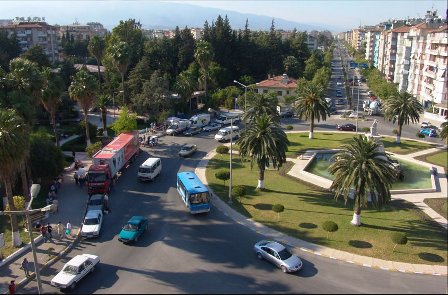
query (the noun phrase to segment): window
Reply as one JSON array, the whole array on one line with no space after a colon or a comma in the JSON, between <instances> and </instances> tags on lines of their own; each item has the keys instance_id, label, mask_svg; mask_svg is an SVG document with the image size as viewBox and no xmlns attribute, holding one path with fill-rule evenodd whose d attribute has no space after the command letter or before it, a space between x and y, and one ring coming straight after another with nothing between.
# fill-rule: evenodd
<instances>
[{"instance_id":1,"label":"window","mask_svg":"<svg viewBox=\"0 0 448 295\"><path fill-rule=\"evenodd\" d=\"M289 89L288 91L287 89L286 94L289 95L290 93Z\"/></svg>"},{"instance_id":2,"label":"window","mask_svg":"<svg viewBox=\"0 0 448 295\"><path fill-rule=\"evenodd\" d=\"M281 91L277 91L277 96L282 96L283 94L283 92Z\"/></svg>"}]
</instances>

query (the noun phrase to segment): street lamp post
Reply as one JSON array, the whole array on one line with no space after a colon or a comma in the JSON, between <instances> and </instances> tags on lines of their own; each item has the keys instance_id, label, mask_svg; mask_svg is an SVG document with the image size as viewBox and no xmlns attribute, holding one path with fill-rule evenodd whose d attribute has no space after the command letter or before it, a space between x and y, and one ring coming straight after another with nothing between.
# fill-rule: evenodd
<instances>
[{"instance_id":1,"label":"street lamp post","mask_svg":"<svg viewBox=\"0 0 448 295\"><path fill-rule=\"evenodd\" d=\"M247 91L247 87L249 87L241 83L236 80L233 81L233 82L238 84L245 88L245 100L244 111L246 111L246 107Z\"/></svg>"},{"instance_id":2,"label":"street lamp post","mask_svg":"<svg viewBox=\"0 0 448 295\"><path fill-rule=\"evenodd\" d=\"M6 211L0 212L2 214L25 215L26 217L27 228L29 233L31 247L33 256L35 273L38 287L38 294L42 294L43 293L42 289L42 285L40 275L40 271L39 269L36 251L36 246L35 246L33 237L32 232L32 224L30 215L31 213L40 212L44 212L51 211L54 207L56 205L48 205L46 206L38 209L19 211Z\"/></svg>"},{"instance_id":3,"label":"street lamp post","mask_svg":"<svg viewBox=\"0 0 448 295\"><path fill-rule=\"evenodd\" d=\"M229 199L228 203L231 204L232 204L232 198L231 194L232 188L232 149L233 131L233 118L231 118L231 124L230 141L230 170L229 187Z\"/></svg>"},{"instance_id":4,"label":"street lamp post","mask_svg":"<svg viewBox=\"0 0 448 295\"><path fill-rule=\"evenodd\" d=\"M359 82L357 87L358 91L358 98L357 103L356 114L357 112L356 121L356 135L358 132L358 126L359 110L359 101L360 97L359 92Z\"/></svg>"}]
</instances>

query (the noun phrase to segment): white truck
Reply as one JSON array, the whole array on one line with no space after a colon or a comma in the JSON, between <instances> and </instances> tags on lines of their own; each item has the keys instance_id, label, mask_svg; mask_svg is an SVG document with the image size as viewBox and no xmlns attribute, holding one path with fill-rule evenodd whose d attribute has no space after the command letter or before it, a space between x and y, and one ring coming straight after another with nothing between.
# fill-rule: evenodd
<instances>
[{"instance_id":1,"label":"white truck","mask_svg":"<svg viewBox=\"0 0 448 295\"><path fill-rule=\"evenodd\" d=\"M211 119L210 114L203 113L192 116L189 120L190 120L190 127L197 127L201 128L209 124Z\"/></svg>"},{"instance_id":2,"label":"white truck","mask_svg":"<svg viewBox=\"0 0 448 295\"><path fill-rule=\"evenodd\" d=\"M219 124L226 125L231 124L231 120L233 119L233 124L235 124L241 121L241 119L242 113L230 112L223 112L219 114L220 115L216 118L215 122Z\"/></svg>"},{"instance_id":3,"label":"white truck","mask_svg":"<svg viewBox=\"0 0 448 295\"><path fill-rule=\"evenodd\" d=\"M190 121L186 119L181 119L177 120L172 120L170 125L169 125L167 131L166 129L166 134L169 135L174 135L182 133L187 130L190 126Z\"/></svg>"},{"instance_id":4,"label":"white truck","mask_svg":"<svg viewBox=\"0 0 448 295\"><path fill-rule=\"evenodd\" d=\"M234 139L238 139L240 135L239 131L240 131L239 127L237 126L229 126L221 129L218 132L215 136L214 139L220 142L224 142L230 140L231 138Z\"/></svg>"}]
</instances>

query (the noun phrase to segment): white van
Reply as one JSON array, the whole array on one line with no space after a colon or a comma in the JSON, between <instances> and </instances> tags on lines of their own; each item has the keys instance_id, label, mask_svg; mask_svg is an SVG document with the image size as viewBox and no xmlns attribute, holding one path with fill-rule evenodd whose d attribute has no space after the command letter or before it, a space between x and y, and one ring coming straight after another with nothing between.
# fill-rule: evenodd
<instances>
[{"instance_id":1,"label":"white van","mask_svg":"<svg viewBox=\"0 0 448 295\"><path fill-rule=\"evenodd\" d=\"M152 180L160 174L162 169L161 159L159 158L153 158L149 157L142 165L141 164L138 170L138 179L143 181L144 180Z\"/></svg>"},{"instance_id":2,"label":"white van","mask_svg":"<svg viewBox=\"0 0 448 295\"><path fill-rule=\"evenodd\" d=\"M230 127L231 126L220 129L218 132L214 137L216 141L222 142L230 140L232 133L232 139L236 139L240 137L239 130L240 130L238 126L234 126Z\"/></svg>"}]
</instances>

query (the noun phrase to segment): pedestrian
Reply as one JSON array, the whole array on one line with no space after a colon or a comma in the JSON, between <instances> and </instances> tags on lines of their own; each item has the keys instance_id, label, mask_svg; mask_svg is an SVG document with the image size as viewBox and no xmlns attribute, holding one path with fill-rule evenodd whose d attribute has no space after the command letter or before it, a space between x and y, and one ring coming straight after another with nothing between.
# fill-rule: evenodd
<instances>
[{"instance_id":1,"label":"pedestrian","mask_svg":"<svg viewBox=\"0 0 448 295\"><path fill-rule=\"evenodd\" d=\"M53 229L51 225L49 224L51 223L47 223L47 232L51 243L52 241L52 231Z\"/></svg>"},{"instance_id":2,"label":"pedestrian","mask_svg":"<svg viewBox=\"0 0 448 295\"><path fill-rule=\"evenodd\" d=\"M57 231L58 234L60 239L62 239L63 235L64 228L62 223L60 222L62 221L59 221L56 227Z\"/></svg>"},{"instance_id":3,"label":"pedestrian","mask_svg":"<svg viewBox=\"0 0 448 295\"><path fill-rule=\"evenodd\" d=\"M26 257L25 257L22 262L21 265L21 267L24 271L27 278L29 275L28 265L28 261Z\"/></svg>"},{"instance_id":4,"label":"pedestrian","mask_svg":"<svg viewBox=\"0 0 448 295\"><path fill-rule=\"evenodd\" d=\"M79 180L78 171L76 170L74 174L74 176L75 184L78 185L79 184Z\"/></svg>"},{"instance_id":5,"label":"pedestrian","mask_svg":"<svg viewBox=\"0 0 448 295\"><path fill-rule=\"evenodd\" d=\"M44 243L47 242L47 228L43 223L40 228L40 232L44 240Z\"/></svg>"},{"instance_id":6,"label":"pedestrian","mask_svg":"<svg viewBox=\"0 0 448 295\"><path fill-rule=\"evenodd\" d=\"M13 295L13 293L14 295L16 291L16 287L14 279L13 281L12 279L8 287L9 289L9 294Z\"/></svg>"},{"instance_id":7,"label":"pedestrian","mask_svg":"<svg viewBox=\"0 0 448 295\"><path fill-rule=\"evenodd\" d=\"M66 229L65 233L66 237L71 237L71 234L72 226L70 222L70 221L69 219L66 225Z\"/></svg>"},{"instance_id":8,"label":"pedestrian","mask_svg":"<svg viewBox=\"0 0 448 295\"><path fill-rule=\"evenodd\" d=\"M72 155L74 161L76 158L76 153L74 149L72 149Z\"/></svg>"},{"instance_id":9,"label":"pedestrian","mask_svg":"<svg viewBox=\"0 0 448 295\"><path fill-rule=\"evenodd\" d=\"M112 212L111 211L109 205L109 201L108 194L105 194L104 197L104 205L105 209L107 212L108 213Z\"/></svg>"}]
</instances>

